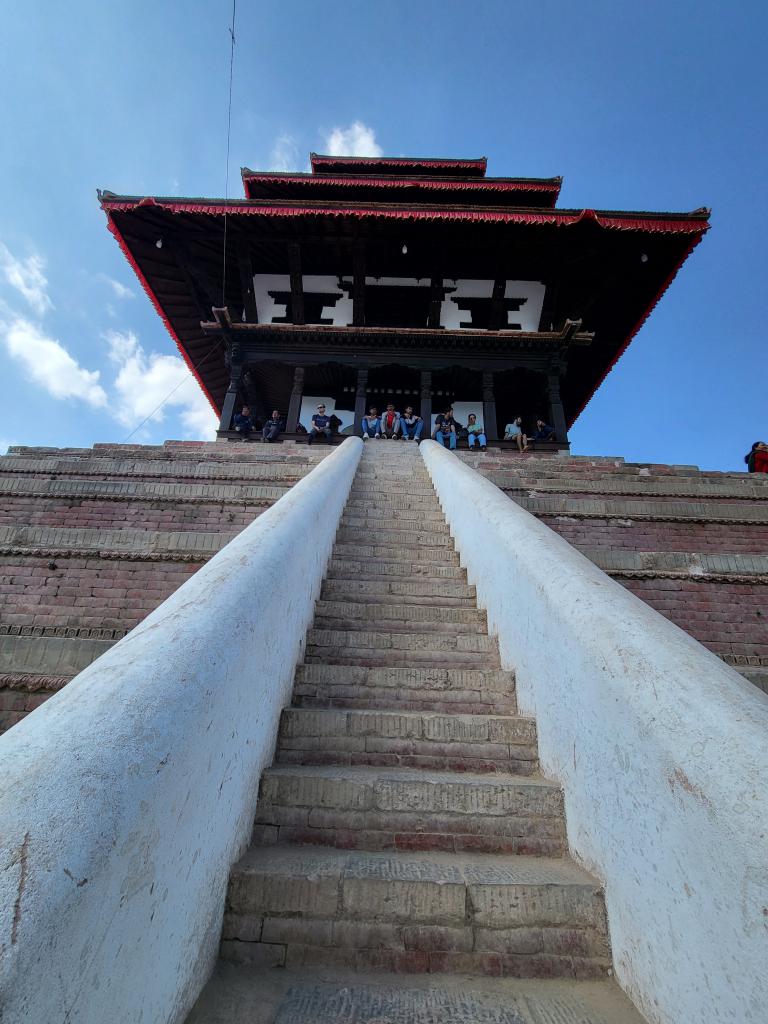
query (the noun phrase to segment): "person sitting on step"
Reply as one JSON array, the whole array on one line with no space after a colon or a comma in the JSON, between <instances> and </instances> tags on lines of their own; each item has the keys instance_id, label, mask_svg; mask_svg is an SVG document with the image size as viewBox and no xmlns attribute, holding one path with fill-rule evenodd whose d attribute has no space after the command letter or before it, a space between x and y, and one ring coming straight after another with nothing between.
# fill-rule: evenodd
<instances>
[{"instance_id":1,"label":"person sitting on step","mask_svg":"<svg viewBox=\"0 0 768 1024\"><path fill-rule=\"evenodd\" d=\"M400 418L400 426L403 439L408 440L415 440L419 445L424 424L421 416L415 414L412 407L407 406L404 413Z\"/></svg>"},{"instance_id":2,"label":"person sitting on step","mask_svg":"<svg viewBox=\"0 0 768 1024\"><path fill-rule=\"evenodd\" d=\"M510 423L505 426L504 440L512 440L516 442L518 449L522 452L528 450L528 440L522 429L522 419L519 415Z\"/></svg>"},{"instance_id":3,"label":"person sitting on step","mask_svg":"<svg viewBox=\"0 0 768 1024\"><path fill-rule=\"evenodd\" d=\"M453 415L453 409L449 406L444 412L437 415L435 423L435 430L432 437L440 444L445 446L445 440L448 440L450 450L455 450L457 441L457 425Z\"/></svg>"},{"instance_id":4,"label":"person sitting on step","mask_svg":"<svg viewBox=\"0 0 768 1024\"><path fill-rule=\"evenodd\" d=\"M467 429L467 438L469 450L473 450L476 442L480 451L482 452L486 451L486 437L483 425L477 422L477 418L474 413L470 413L468 417Z\"/></svg>"},{"instance_id":5,"label":"person sitting on step","mask_svg":"<svg viewBox=\"0 0 768 1024\"><path fill-rule=\"evenodd\" d=\"M270 418L265 423L262 430L262 436L264 441L270 443L275 441L279 436L283 429L284 425L278 410L273 410Z\"/></svg>"},{"instance_id":6,"label":"person sitting on step","mask_svg":"<svg viewBox=\"0 0 768 1024\"><path fill-rule=\"evenodd\" d=\"M363 417L362 422L362 434L363 440L367 440L371 435L375 438L380 438L380 421L376 407L372 406L369 411L368 415Z\"/></svg>"},{"instance_id":7,"label":"person sitting on step","mask_svg":"<svg viewBox=\"0 0 768 1024\"><path fill-rule=\"evenodd\" d=\"M325 412L326 408L324 404L317 406L317 411L312 417L307 439L307 443L311 445L316 437L324 434L326 442L330 441L332 431L331 426L331 419Z\"/></svg>"},{"instance_id":8,"label":"person sitting on step","mask_svg":"<svg viewBox=\"0 0 768 1024\"><path fill-rule=\"evenodd\" d=\"M393 404L389 403L381 418L381 437L389 439L397 439L400 434L400 413L396 412Z\"/></svg>"},{"instance_id":9,"label":"person sitting on step","mask_svg":"<svg viewBox=\"0 0 768 1024\"><path fill-rule=\"evenodd\" d=\"M556 432L554 426L547 424L543 419L539 418L536 421L536 431L531 439L534 441L550 441L555 439Z\"/></svg>"},{"instance_id":10,"label":"person sitting on step","mask_svg":"<svg viewBox=\"0 0 768 1024\"><path fill-rule=\"evenodd\" d=\"M249 441L251 433L254 428L254 423L250 413L250 409L247 405L242 408L241 413L236 413L233 418L232 425L234 430L239 433L243 442Z\"/></svg>"}]
</instances>

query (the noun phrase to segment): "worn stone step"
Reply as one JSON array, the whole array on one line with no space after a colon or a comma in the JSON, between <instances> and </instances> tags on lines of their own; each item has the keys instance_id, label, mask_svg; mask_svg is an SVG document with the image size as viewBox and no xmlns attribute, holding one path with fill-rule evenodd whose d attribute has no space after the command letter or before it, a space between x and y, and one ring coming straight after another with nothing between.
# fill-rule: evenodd
<instances>
[{"instance_id":1,"label":"worn stone step","mask_svg":"<svg viewBox=\"0 0 768 1024\"><path fill-rule=\"evenodd\" d=\"M331 707L428 711L475 714L517 714L514 674L500 669L396 666L368 667L352 665L310 663L297 666L292 703L302 707Z\"/></svg>"},{"instance_id":2,"label":"worn stone step","mask_svg":"<svg viewBox=\"0 0 768 1024\"><path fill-rule=\"evenodd\" d=\"M364 514L354 515L344 514L340 521L340 529L363 531L367 534L373 529L382 530L384 535L409 534L415 534L419 536L441 537L450 536L450 531L446 522L431 518L428 523L418 519L386 518L369 512ZM435 539L434 543L444 543Z\"/></svg>"},{"instance_id":3,"label":"worn stone step","mask_svg":"<svg viewBox=\"0 0 768 1024\"><path fill-rule=\"evenodd\" d=\"M390 469L382 468L368 469L364 467L360 468L354 478L352 486L382 485L386 488L390 486L398 488L415 489L435 494L429 474L425 471L416 472L414 467L410 466L403 469Z\"/></svg>"},{"instance_id":4,"label":"worn stone step","mask_svg":"<svg viewBox=\"0 0 768 1024\"><path fill-rule=\"evenodd\" d=\"M471 773L379 766L277 765L263 772L254 828L254 841L262 843L304 843L370 850L412 849L561 856L566 848L562 793L558 785L537 775L524 776L507 773Z\"/></svg>"},{"instance_id":5,"label":"worn stone step","mask_svg":"<svg viewBox=\"0 0 768 1024\"><path fill-rule=\"evenodd\" d=\"M488 773L497 772L528 775L538 770L535 722L531 719L517 716L448 714L444 713L333 709L301 709L296 707L283 709L276 757L277 763L296 764L370 765Z\"/></svg>"},{"instance_id":6,"label":"worn stone step","mask_svg":"<svg viewBox=\"0 0 768 1024\"><path fill-rule=\"evenodd\" d=\"M393 854L277 846L269 848L251 847L233 869L229 885L222 956L265 963L271 956L274 966L342 965L344 952L355 952L354 966L368 966L366 954L387 951L414 954L410 966L404 961L402 968L415 973L429 971L430 953L461 954L462 971L468 974L495 973L489 965L505 963L510 974L526 977L606 976L610 966L603 895L596 880L567 859L465 855L459 858L435 853Z\"/></svg>"},{"instance_id":7,"label":"worn stone step","mask_svg":"<svg viewBox=\"0 0 768 1024\"><path fill-rule=\"evenodd\" d=\"M372 534L367 545L336 541L333 550L332 557L358 560L387 561L396 562L401 560L412 559L422 564L459 565L459 555L451 546L432 546L426 543L411 545L388 545L376 542L376 535Z\"/></svg>"},{"instance_id":8,"label":"worn stone step","mask_svg":"<svg viewBox=\"0 0 768 1024\"><path fill-rule=\"evenodd\" d=\"M357 493L350 495L346 508L347 512L364 511L374 505L383 518L397 511L408 510L418 510L425 517L431 514L435 516L440 515L438 501L436 495L415 495L411 497L406 494L400 495L384 495L379 492L372 493L365 490L358 498Z\"/></svg>"},{"instance_id":9,"label":"worn stone step","mask_svg":"<svg viewBox=\"0 0 768 1024\"><path fill-rule=\"evenodd\" d=\"M476 592L474 586L460 581L441 579L397 580L363 580L356 578L325 579L322 585L321 597L330 600L341 599L347 601L359 600L366 602L378 602L450 606L476 608Z\"/></svg>"},{"instance_id":10,"label":"worn stone step","mask_svg":"<svg viewBox=\"0 0 768 1024\"><path fill-rule=\"evenodd\" d=\"M440 667L471 667L500 668L496 638L474 633L429 633L391 630L371 631L363 629L312 629L308 630L305 654L305 662L373 666L397 666L426 665Z\"/></svg>"},{"instance_id":11,"label":"worn stone step","mask_svg":"<svg viewBox=\"0 0 768 1024\"><path fill-rule=\"evenodd\" d=\"M431 632L453 636L458 634L473 635L487 635L487 627L484 621L462 622L431 620L423 616L412 619L406 614L408 610L421 611L417 606L409 606L406 610L399 607L393 608L385 604L367 605L343 605L358 612L367 608L372 610L373 614L364 616L357 614L344 615L335 613L332 606L327 614L316 614L312 628L327 630L367 631L381 629L398 633L422 633L427 629ZM380 610L394 613L387 616L375 613ZM432 607L424 611L441 612L440 608Z\"/></svg>"},{"instance_id":12,"label":"worn stone step","mask_svg":"<svg viewBox=\"0 0 768 1024\"><path fill-rule=\"evenodd\" d=\"M472 654L498 655L497 639L481 633L461 634L443 634L427 631L404 634L396 629L396 623L387 623L388 629L376 630L365 628L366 622L360 621L360 628L338 629L327 629L309 628L307 635L307 646L341 648L368 649L376 651L398 650L402 651L447 652L458 652Z\"/></svg>"},{"instance_id":13,"label":"worn stone step","mask_svg":"<svg viewBox=\"0 0 768 1024\"><path fill-rule=\"evenodd\" d=\"M446 525L444 517L434 508L425 511L423 508L407 508L387 509L385 513L372 508L370 503L354 502L348 502L345 508L342 523L351 518L371 518L371 517L396 529L400 522L408 524L408 528L445 529Z\"/></svg>"},{"instance_id":14,"label":"worn stone step","mask_svg":"<svg viewBox=\"0 0 768 1024\"><path fill-rule=\"evenodd\" d=\"M645 1024L641 1017L615 983L609 980L535 979L517 977L520 961L511 956L488 954L485 962L492 977L468 978L464 975L462 953L368 950L358 954L344 947L339 955L341 966L309 967L304 954L302 968L277 970L221 960L185 1024L398 1024ZM407 981L384 971L408 971L417 960L423 964L421 975L411 973ZM228 956L238 960L238 940L228 940Z\"/></svg>"},{"instance_id":15,"label":"worn stone step","mask_svg":"<svg viewBox=\"0 0 768 1024\"><path fill-rule=\"evenodd\" d=\"M376 544L399 548L442 547L453 549L453 540L447 531L438 532L427 526L409 530L390 529L379 520L373 518L366 521L357 521L365 524L356 527L342 524L337 532L336 539L337 543L364 545Z\"/></svg>"},{"instance_id":16,"label":"worn stone step","mask_svg":"<svg viewBox=\"0 0 768 1024\"><path fill-rule=\"evenodd\" d=\"M335 624L335 620L341 620L345 623L355 620L380 623L400 622L415 630L422 624L429 623L428 629L449 632L478 632L487 633L486 613L470 607L403 605L397 601L364 603L360 600L352 601L320 599L316 605L314 627L320 628L350 628L346 625Z\"/></svg>"},{"instance_id":17,"label":"worn stone step","mask_svg":"<svg viewBox=\"0 0 768 1024\"><path fill-rule=\"evenodd\" d=\"M357 559L333 556L330 561L327 574L327 578L347 578L372 580L390 577L424 577L428 578L465 581L466 577L465 571L458 565L433 563L370 559Z\"/></svg>"}]
</instances>

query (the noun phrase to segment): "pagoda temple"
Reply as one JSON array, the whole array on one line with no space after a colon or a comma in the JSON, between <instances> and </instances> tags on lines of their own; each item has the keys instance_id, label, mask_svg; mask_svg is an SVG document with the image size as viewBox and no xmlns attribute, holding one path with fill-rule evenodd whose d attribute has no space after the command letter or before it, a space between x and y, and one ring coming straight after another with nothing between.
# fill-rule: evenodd
<instances>
[{"instance_id":1,"label":"pagoda temple","mask_svg":"<svg viewBox=\"0 0 768 1024\"><path fill-rule=\"evenodd\" d=\"M426 421L451 404L458 418L472 409L482 415L490 443L503 437L504 425L519 415L528 429L539 415L556 427L554 447L568 448L568 431L708 228L708 209L659 213L557 208L561 179L487 178L486 159L348 157L311 154L311 173L242 171L245 199L175 198L98 193L110 228L218 416L220 437L227 437L235 409L246 402L259 418L277 408L286 418L289 438L321 398L340 419L342 433L358 432L367 406L412 405Z\"/></svg>"}]
</instances>

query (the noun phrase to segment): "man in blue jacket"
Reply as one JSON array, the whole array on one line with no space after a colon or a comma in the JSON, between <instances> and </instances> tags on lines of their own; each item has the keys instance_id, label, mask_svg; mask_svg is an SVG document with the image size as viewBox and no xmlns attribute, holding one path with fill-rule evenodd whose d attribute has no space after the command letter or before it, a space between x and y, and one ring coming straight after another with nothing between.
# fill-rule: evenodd
<instances>
[{"instance_id":1,"label":"man in blue jacket","mask_svg":"<svg viewBox=\"0 0 768 1024\"><path fill-rule=\"evenodd\" d=\"M233 429L240 434L242 441L249 441L251 433L254 427L253 421L250 414L250 407L244 406L241 412L234 415L232 423Z\"/></svg>"},{"instance_id":2,"label":"man in blue jacket","mask_svg":"<svg viewBox=\"0 0 768 1024\"><path fill-rule=\"evenodd\" d=\"M330 417L326 415L326 408L324 404L317 406L317 412L312 416L307 441L311 445L315 438L323 434L328 442L331 436L331 428Z\"/></svg>"}]
</instances>

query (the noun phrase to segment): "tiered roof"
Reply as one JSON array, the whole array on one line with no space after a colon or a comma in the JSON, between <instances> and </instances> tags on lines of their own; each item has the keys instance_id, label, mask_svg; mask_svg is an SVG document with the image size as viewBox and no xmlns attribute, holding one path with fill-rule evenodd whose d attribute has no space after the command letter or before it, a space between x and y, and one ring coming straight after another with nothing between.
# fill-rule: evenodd
<instances>
[{"instance_id":1,"label":"tiered roof","mask_svg":"<svg viewBox=\"0 0 768 1024\"><path fill-rule=\"evenodd\" d=\"M236 320L245 308L245 293L253 273L288 274L292 254L300 250L301 274L352 275L355 247L366 245L365 274L376 277L509 279L543 281L547 288L540 331L559 330L566 319L582 319L584 330L594 332L594 342L569 363L562 390L568 421L573 422L649 314L708 227L709 210L702 208L686 213L612 211L555 208L562 179L487 178L485 159L346 157L311 154L312 173L243 171L245 200L99 195L111 229L212 405L219 410L229 380L223 352L201 328L201 321L211 321L211 306L227 305ZM222 290L225 216L227 257ZM514 331L503 333L514 345Z\"/></svg>"}]
</instances>

